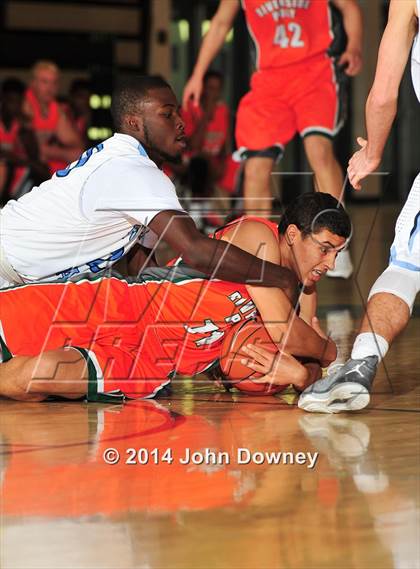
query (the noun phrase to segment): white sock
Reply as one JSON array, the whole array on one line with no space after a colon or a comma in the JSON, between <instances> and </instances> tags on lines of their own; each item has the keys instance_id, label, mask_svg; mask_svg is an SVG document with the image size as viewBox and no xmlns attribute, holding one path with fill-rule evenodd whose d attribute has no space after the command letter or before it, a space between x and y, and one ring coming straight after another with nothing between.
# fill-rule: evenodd
<instances>
[{"instance_id":1,"label":"white sock","mask_svg":"<svg viewBox=\"0 0 420 569\"><path fill-rule=\"evenodd\" d=\"M380 362L385 356L389 348L389 345L385 338L377 334L372 333L362 333L357 336L354 343L351 355L351 359L362 359L368 356L374 355L378 356Z\"/></svg>"}]
</instances>

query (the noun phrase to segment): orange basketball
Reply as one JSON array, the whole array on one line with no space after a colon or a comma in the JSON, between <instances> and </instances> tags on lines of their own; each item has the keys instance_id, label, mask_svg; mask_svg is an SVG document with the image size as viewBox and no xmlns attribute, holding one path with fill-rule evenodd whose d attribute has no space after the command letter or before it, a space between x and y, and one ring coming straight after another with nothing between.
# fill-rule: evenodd
<instances>
[{"instance_id":1,"label":"orange basketball","mask_svg":"<svg viewBox=\"0 0 420 569\"><path fill-rule=\"evenodd\" d=\"M255 383L252 378L258 378L263 375L256 372L241 363L241 359L246 358L246 354L240 351L244 345L259 343L266 349L274 353L278 351L276 346L272 341L268 333L260 320L252 320L245 322L239 326L235 326L226 334L223 342L222 355L220 359L220 366L228 385L236 388L243 392L255 395L271 395L284 390L286 386L272 385L268 383Z\"/></svg>"}]
</instances>

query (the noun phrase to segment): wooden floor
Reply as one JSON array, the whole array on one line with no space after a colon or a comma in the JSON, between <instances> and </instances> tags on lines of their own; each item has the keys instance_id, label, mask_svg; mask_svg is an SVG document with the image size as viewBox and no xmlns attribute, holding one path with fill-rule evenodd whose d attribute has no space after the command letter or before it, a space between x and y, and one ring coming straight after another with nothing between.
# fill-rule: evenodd
<instances>
[{"instance_id":1,"label":"wooden floor","mask_svg":"<svg viewBox=\"0 0 420 569\"><path fill-rule=\"evenodd\" d=\"M394 344L378 374L371 406L363 412L331 416L307 414L298 409L293 393L261 398L222 392L202 378L175 383L172 396L154 401L133 402L120 406L64 402L28 404L0 400L0 564L3 569L80 569L295 568L413 569L419 566L420 521L419 498L420 397L419 378L420 312L417 305L409 327ZM343 357L347 356L369 287L386 263L396 209L382 207L371 237L367 239L376 207L366 206L352 209L357 230L352 248L358 275L351 281L329 280L322 284L320 314L339 339ZM106 464L113 456L112 449L121 455L118 464ZM194 453L189 464L183 464L188 449Z\"/></svg>"}]
</instances>

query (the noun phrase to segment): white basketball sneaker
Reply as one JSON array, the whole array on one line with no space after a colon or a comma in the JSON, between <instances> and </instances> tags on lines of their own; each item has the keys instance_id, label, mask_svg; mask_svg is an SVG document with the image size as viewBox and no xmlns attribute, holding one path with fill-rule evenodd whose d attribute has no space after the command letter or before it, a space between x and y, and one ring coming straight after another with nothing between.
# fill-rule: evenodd
<instances>
[{"instance_id":1,"label":"white basketball sneaker","mask_svg":"<svg viewBox=\"0 0 420 569\"><path fill-rule=\"evenodd\" d=\"M326 273L328 277L336 278L340 278L347 279L352 275L353 271L353 265L351 260L350 253L347 249L338 253L335 266L333 270L330 270Z\"/></svg>"}]
</instances>

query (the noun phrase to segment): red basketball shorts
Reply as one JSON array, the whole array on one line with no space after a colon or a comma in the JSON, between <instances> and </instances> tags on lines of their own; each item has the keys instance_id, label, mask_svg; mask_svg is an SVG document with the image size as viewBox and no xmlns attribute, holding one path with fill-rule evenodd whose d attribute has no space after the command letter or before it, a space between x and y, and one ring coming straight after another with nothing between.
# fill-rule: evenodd
<instances>
[{"instance_id":1,"label":"red basketball shorts","mask_svg":"<svg viewBox=\"0 0 420 569\"><path fill-rule=\"evenodd\" d=\"M333 62L327 55L279 69L265 70L254 73L251 80L251 89L241 100L237 114L236 139L239 156L247 150L262 150L273 146L279 148L280 153L297 132L303 137L313 134L318 134L333 137L340 129L344 121L343 75L337 72Z\"/></svg>"}]
</instances>

